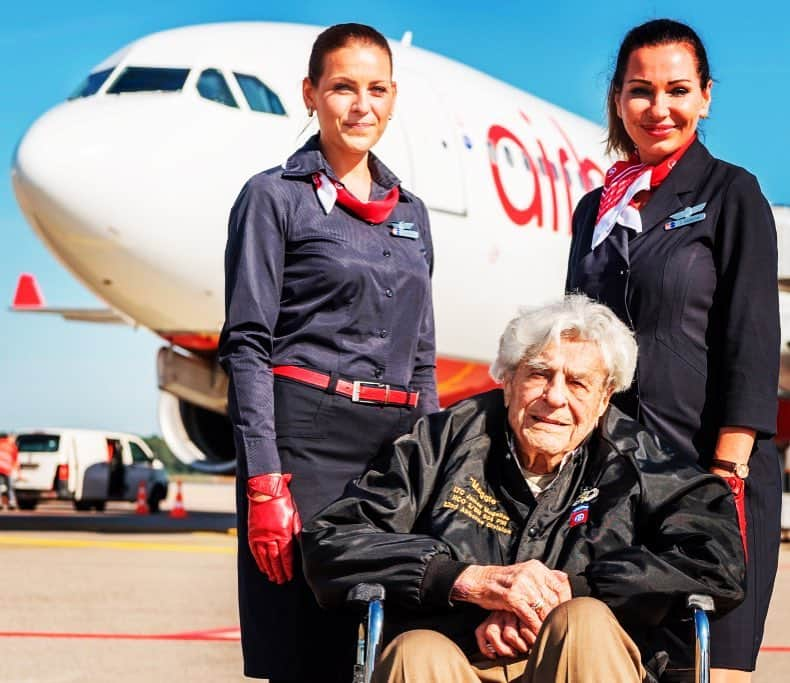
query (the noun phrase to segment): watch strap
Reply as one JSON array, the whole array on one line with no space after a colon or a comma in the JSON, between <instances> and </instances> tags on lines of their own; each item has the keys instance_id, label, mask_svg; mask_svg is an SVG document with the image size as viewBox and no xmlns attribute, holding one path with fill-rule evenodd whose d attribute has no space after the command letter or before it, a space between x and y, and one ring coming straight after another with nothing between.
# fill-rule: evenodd
<instances>
[{"instance_id":1,"label":"watch strap","mask_svg":"<svg viewBox=\"0 0 790 683\"><path fill-rule=\"evenodd\" d=\"M744 480L748 475L749 470L748 465L727 460L714 458L710 462L711 466L719 468L734 474ZM745 470L745 474L743 476L738 472Z\"/></svg>"}]
</instances>

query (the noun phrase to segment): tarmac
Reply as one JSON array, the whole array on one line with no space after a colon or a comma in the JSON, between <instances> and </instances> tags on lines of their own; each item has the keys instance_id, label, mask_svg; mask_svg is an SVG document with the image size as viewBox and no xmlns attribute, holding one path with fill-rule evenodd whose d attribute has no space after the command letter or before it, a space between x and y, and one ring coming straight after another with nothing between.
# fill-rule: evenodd
<instances>
[{"instance_id":1,"label":"tarmac","mask_svg":"<svg viewBox=\"0 0 790 683\"><path fill-rule=\"evenodd\" d=\"M242 676L236 601L234 488L230 478L209 483L186 482L183 495L189 515L185 520L170 519L166 511L158 515L136 516L133 504L110 504L104 513L78 513L67 503L45 503L32 513L0 512L0 574L4 591L0 613L0 681L16 683L60 683L106 681L117 683L233 682L247 680ZM777 582L754 683L790 680L790 544L783 544Z\"/></svg>"}]
</instances>

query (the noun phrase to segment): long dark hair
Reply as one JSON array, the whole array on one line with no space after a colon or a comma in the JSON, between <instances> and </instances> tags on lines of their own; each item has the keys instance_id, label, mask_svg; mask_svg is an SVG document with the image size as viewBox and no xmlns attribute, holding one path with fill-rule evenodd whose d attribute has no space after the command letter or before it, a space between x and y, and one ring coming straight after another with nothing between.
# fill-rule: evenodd
<instances>
[{"instance_id":1,"label":"long dark hair","mask_svg":"<svg viewBox=\"0 0 790 683\"><path fill-rule=\"evenodd\" d=\"M379 32L370 26L356 23L335 24L323 31L314 42L309 60L308 77L313 86L317 86L324 69L324 59L327 54L344 47L351 42L358 42L376 45L386 52L392 66L392 53L386 38Z\"/></svg>"},{"instance_id":2,"label":"long dark hair","mask_svg":"<svg viewBox=\"0 0 790 683\"><path fill-rule=\"evenodd\" d=\"M655 19L642 24L630 30L621 43L614 72L610 81L607 98L608 132L606 149L608 153L614 153L626 156L633 152L634 144L627 133L622 120L617 114L616 100L622 89L629 58L633 51L643 47L680 43L688 45L694 54L701 88L705 89L711 80L710 68L706 51L701 39L692 28L682 23L668 19Z\"/></svg>"}]
</instances>

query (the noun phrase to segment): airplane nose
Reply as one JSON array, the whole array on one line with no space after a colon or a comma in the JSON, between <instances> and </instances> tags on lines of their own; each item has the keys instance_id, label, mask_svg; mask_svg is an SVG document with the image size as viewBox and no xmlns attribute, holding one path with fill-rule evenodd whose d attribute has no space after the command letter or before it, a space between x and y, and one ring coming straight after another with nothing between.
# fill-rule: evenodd
<instances>
[{"instance_id":1,"label":"airplane nose","mask_svg":"<svg viewBox=\"0 0 790 683\"><path fill-rule=\"evenodd\" d=\"M56 230L85 237L94 232L90 220L92 199L89 185L90 180L77 170L88 168L91 157L96 157L100 152L91 142L91 133L84 118L79 117L81 107L73 103L64 103L45 114L35 121L18 143L13 153L11 167L12 183L20 205L28 218L38 231Z\"/></svg>"}]
</instances>

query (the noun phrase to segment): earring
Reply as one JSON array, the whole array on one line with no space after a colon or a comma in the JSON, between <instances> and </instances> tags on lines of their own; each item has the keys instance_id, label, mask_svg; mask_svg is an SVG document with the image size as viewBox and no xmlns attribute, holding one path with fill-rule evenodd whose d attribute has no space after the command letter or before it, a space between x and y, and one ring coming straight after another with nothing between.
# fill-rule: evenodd
<instances>
[{"instance_id":1,"label":"earring","mask_svg":"<svg viewBox=\"0 0 790 683\"><path fill-rule=\"evenodd\" d=\"M314 113L314 109L311 107L309 107L308 110L308 117L311 118L312 118Z\"/></svg>"},{"instance_id":2,"label":"earring","mask_svg":"<svg viewBox=\"0 0 790 683\"><path fill-rule=\"evenodd\" d=\"M390 122L393 118L393 114L391 114L388 116L388 120L390 120Z\"/></svg>"}]
</instances>

